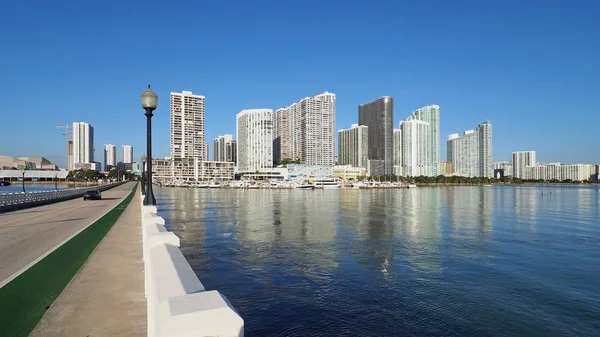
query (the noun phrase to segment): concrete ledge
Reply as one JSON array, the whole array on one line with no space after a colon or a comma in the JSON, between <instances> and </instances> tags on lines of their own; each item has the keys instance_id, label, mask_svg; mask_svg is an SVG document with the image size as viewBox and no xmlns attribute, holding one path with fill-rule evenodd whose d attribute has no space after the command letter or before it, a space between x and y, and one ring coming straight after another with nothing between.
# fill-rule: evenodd
<instances>
[{"instance_id":1,"label":"concrete ledge","mask_svg":"<svg viewBox=\"0 0 600 337\"><path fill-rule=\"evenodd\" d=\"M163 218L157 215L157 208L153 206L142 206L142 219L143 253L145 273L145 292L147 300L148 336L154 337L173 336L244 336L244 321L236 311L226 297L215 290L206 291L204 287L179 249L180 239L173 233L168 231L164 226L165 222Z\"/></svg>"}]
</instances>

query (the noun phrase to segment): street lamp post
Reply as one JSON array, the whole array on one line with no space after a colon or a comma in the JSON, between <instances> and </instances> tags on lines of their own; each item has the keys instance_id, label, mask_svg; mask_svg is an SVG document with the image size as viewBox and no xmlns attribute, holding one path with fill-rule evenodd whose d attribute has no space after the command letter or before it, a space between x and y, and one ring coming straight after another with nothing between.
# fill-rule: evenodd
<instances>
[{"instance_id":1,"label":"street lamp post","mask_svg":"<svg viewBox=\"0 0 600 337\"><path fill-rule=\"evenodd\" d=\"M25 193L25 174L26 170L24 167L21 171L22 175L22 192Z\"/></svg>"},{"instance_id":2,"label":"street lamp post","mask_svg":"<svg viewBox=\"0 0 600 337\"><path fill-rule=\"evenodd\" d=\"M148 166L146 171L147 177L147 189L146 194L144 198L143 204L152 206L156 204L156 200L153 193L152 188L152 134L151 119L153 115L153 111L157 108L158 97L151 89L149 84L148 87L140 96L142 108L145 110L145 114L147 118L147 162Z\"/></svg>"},{"instance_id":3,"label":"street lamp post","mask_svg":"<svg viewBox=\"0 0 600 337\"><path fill-rule=\"evenodd\" d=\"M145 165L147 158L145 155L142 155L141 159L142 165L142 172L141 181L142 191L142 195L146 195L145 176Z\"/></svg>"},{"instance_id":4,"label":"street lamp post","mask_svg":"<svg viewBox=\"0 0 600 337\"><path fill-rule=\"evenodd\" d=\"M55 178L54 176L55 180L55 191L57 191L57 185L58 175L59 174L55 173Z\"/></svg>"}]
</instances>

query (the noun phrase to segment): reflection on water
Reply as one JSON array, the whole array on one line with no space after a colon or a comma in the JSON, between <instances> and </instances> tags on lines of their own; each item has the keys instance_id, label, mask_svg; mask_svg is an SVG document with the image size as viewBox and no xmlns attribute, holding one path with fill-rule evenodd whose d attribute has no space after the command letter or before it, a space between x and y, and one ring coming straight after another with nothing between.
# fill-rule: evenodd
<instances>
[{"instance_id":1,"label":"reflection on water","mask_svg":"<svg viewBox=\"0 0 600 337\"><path fill-rule=\"evenodd\" d=\"M181 239L183 252L207 289L218 289L228 297L245 320L247 335L297 336L368 335L533 336L598 335L600 331L600 266L599 192L592 188L527 187L496 186L476 187L423 188L404 190L341 190L337 191L267 190L230 190L157 188L158 208L170 227Z\"/></svg>"}]
</instances>

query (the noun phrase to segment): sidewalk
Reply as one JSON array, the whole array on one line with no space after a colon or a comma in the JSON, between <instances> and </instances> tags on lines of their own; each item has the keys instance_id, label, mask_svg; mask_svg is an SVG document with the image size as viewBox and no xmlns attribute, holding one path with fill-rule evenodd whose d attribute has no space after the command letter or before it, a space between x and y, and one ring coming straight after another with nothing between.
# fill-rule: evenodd
<instances>
[{"instance_id":1,"label":"sidewalk","mask_svg":"<svg viewBox=\"0 0 600 337\"><path fill-rule=\"evenodd\" d=\"M142 257L141 210L139 187L131 202L121 216L78 272L46 313L29 336L80 336L84 337L109 336L146 336L146 301L144 297L144 266Z\"/></svg>"}]
</instances>

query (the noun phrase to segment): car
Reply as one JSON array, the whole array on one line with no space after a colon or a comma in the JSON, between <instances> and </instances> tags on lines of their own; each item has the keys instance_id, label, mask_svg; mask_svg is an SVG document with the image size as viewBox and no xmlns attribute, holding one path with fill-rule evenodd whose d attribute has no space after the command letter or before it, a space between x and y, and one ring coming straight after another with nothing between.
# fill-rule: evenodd
<instances>
[{"instance_id":1,"label":"car","mask_svg":"<svg viewBox=\"0 0 600 337\"><path fill-rule=\"evenodd\" d=\"M84 201L89 199L90 200L101 200L101 192L97 190L89 190L91 191L86 191L83 196L83 199Z\"/></svg>"}]
</instances>

